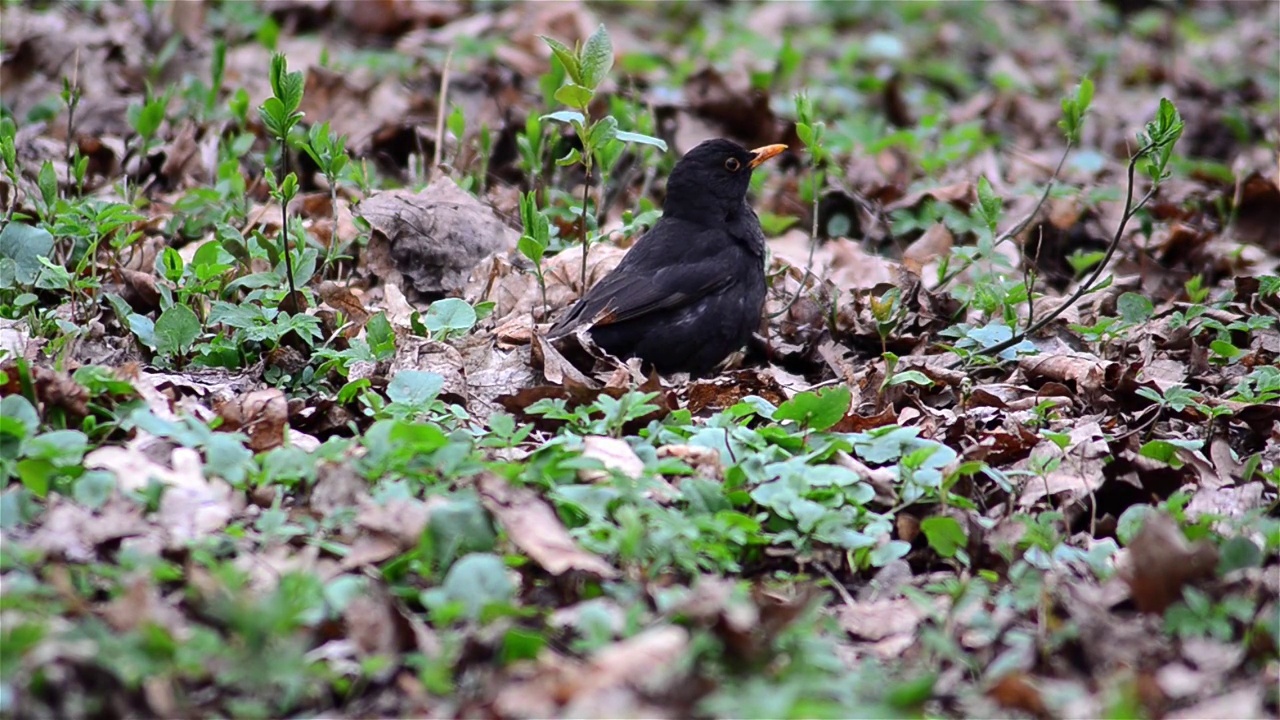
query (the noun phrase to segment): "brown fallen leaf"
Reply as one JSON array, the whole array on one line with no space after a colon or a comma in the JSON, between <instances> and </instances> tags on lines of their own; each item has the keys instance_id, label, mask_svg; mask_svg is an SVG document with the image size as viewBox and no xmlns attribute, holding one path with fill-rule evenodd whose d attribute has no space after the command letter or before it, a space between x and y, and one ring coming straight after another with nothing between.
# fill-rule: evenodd
<instances>
[{"instance_id":1,"label":"brown fallen leaf","mask_svg":"<svg viewBox=\"0 0 1280 720\"><path fill-rule=\"evenodd\" d=\"M224 422L224 428L229 431L243 430L249 437L249 447L256 452L264 452L284 445L288 414L288 402L282 391L275 387L255 391L231 401L215 403L215 409Z\"/></svg>"},{"instance_id":2,"label":"brown fallen leaf","mask_svg":"<svg viewBox=\"0 0 1280 720\"><path fill-rule=\"evenodd\" d=\"M492 210L444 176L439 176L423 191L395 190L378 193L360 203L354 212L372 225L374 231L368 250L368 268L384 282L400 285L410 299L415 299L411 289L421 298L431 299L462 291L473 268L491 253L512 251L518 236Z\"/></svg>"},{"instance_id":3,"label":"brown fallen leaf","mask_svg":"<svg viewBox=\"0 0 1280 720\"><path fill-rule=\"evenodd\" d=\"M618 577L618 571L598 556L579 547L562 524L552 507L531 490L510 485L504 478L490 474L482 477L479 483L482 502L504 528L510 540L548 573L559 576L571 571L581 572L603 579Z\"/></svg>"},{"instance_id":4,"label":"brown fallen leaf","mask_svg":"<svg viewBox=\"0 0 1280 720\"><path fill-rule=\"evenodd\" d=\"M1217 550L1205 541L1189 542L1176 522L1164 512L1153 512L1148 514L1139 533L1133 539L1129 547L1129 561L1123 575L1130 588L1132 597L1141 612L1159 615L1180 599L1184 587L1212 578L1218 559Z\"/></svg>"},{"instance_id":5,"label":"brown fallen leaf","mask_svg":"<svg viewBox=\"0 0 1280 720\"><path fill-rule=\"evenodd\" d=\"M644 471L644 463L624 439L594 435L584 437L582 457L599 460L604 466L605 470L579 469L578 476L584 482L593 483L608 479L611 471L616 471L634 480L640 478Z\"/></svg>"}]
</instances>

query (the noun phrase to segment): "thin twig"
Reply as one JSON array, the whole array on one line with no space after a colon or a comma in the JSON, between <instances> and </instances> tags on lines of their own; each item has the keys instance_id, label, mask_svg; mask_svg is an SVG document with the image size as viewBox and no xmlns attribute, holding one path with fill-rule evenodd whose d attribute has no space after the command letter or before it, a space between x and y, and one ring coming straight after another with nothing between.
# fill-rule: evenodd
<instances>
[{"instance_id":1,"label":"thin twig","mask_svg":"<svg viewBox=\"0 0 1280 720\"><path fill-rule=\"evenodd\" d=\"M804 275L801 279L796 292L783 308L776 313L770 315L769 319L779 317L789 311L803 291L811 273L817 241L819 221L819 206L820 196L819 185L825 184L825 178L819 169L815 166L814 170L815 174L813 194L813 203L811 229L809 241L809 251Z\"/></svg>"},{"instance_id":2,"label":"thin twig","mask_svg":"<svg viewBox=\"0 0 1280 720\"><path fill-rule=\"evenodd\" d=\"M583 181L582 206L580 218L580 226L579 235L582 246L582 260L580 272L580 293L585 296L587 289L587 267L589 251L587 222L589 195L592 177L589 159L585 165L585 175Z\"/></svg>"},{"instance_id":3,"label":"thin twig","mask_svg":"<svg viewBox=\"0 0 1280 720\"><path fill-rule=\"evenodd\" d=\"M1038 214L1046 201L1072 148L1072 144L1068 142L1042 193L1035 206L1011 228L997 236L991 245L993 249L1015 237L1025 229ZM975 261L971 259L963 265L944 277L934 289L935 292L945 287L949 282L972 266Z\"/></svg>"},{"instance_id":4,"label":"thin twig","mask_svg":"<svg viewBox=\"0 0 1280 720\"><path fill-rule=\"evenodd\" d=\"M79 101L78 70L80 58L80 48L76 47L72 78L68 90L67 105L68 103L67 136L65 142L65 156L67 164L66 175L66 184L69 192L72 185L72 179L75 166L75 160L72 155L72 145L74 137L74 114Z\"/></svg>"},{"instance_id":5,"label":"thin twig","mask_svg":"<svg viewBox=\"0 0 1280 720\"><path fill-rule=\"evenodd\" d=\"M825 565L819 562L815 562L815 565L833 587L840 596L845 605L851 608L856 608L856 601L844 586Z\"/></svg>"},{"instance_id":6,"label":"thin twig","mask_svg":"<svg viewBox=\"0 0 1280 720\"><path fill-rule=\"evenodd\" d=\"M438 101L436 125L435 131L436 137L431 172L440 167L444 138L445 111L448 105L447 100L449 86L451 62L453 52L452 47L447 53L442 72L441 83ZM460 145L463 138L458 138Z\"/></svg>"},{"instance_id":7,"label":"thin twig","mask_svg":"<svg viewBox=\"0 0 1280 720\"><path fill-rule=\"evenodd\" d=\"M1158 187L1158 183L1154 183L1137 204L1133 204L1134 175L1138 161L1154 148L1155 144L1150 144L1140 149L1131 157L1127 170L1127 187L1124 213L1104 256L1089 278L1076 289L1067 299L1039 320L1021 332L1016 333L1007 340L987 348L983 348L981 352L990 356L997 356L1047 326L1088 292L1089 292L1106 268L1118 247L1127 223L1154 195Z\"/></svg>"}]
</instances>

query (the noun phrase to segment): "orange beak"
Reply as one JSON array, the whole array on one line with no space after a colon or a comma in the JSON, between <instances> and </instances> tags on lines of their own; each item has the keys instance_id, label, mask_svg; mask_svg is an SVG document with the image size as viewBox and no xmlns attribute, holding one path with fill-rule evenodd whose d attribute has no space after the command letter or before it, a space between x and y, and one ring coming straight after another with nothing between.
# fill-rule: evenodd
<instances>
[{"instance_id":1,"label":"orange beak","mask_svg":"<svg viewBox=\"0 0 1280 720\"><path fill-rule=\"evenodd\" d=\"M749 162L749 166L754 169L767 160L781 153L789 147L784 144L773 144L757 148L750 151L755 157Z\"/></svg>"}]
</instances>

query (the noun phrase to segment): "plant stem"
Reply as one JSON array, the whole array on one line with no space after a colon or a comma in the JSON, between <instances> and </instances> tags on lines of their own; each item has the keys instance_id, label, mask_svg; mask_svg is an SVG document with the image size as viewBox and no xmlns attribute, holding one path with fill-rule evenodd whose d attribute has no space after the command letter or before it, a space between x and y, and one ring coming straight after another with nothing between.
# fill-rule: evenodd
<instances>
[{"instance_id":1,"label":"plant stem","mask_svg":"<svg viewBox=\"0 0 1280 720\"><path fill-rule=\"evenodd\" d=\"M580 272L580 281L581 293L585 296L587 289L586 283L588 254L589 250L587 227L587 209L592 176L590 160L588 159L585 164L586 173L583 186L582 203L579 235L582 246L582 260ZM584 157L589 158L589 154Z\"/></svg>"},{"instance_id":2,"label":"plant stem","mask_svg":"<svg viewBox=\"0 0 1280 720\"><path fill-rule=\"evenodd\" d=\"M1084 282L1062 303L1039 320L1022 331L1013 335L1005 341L979 351L990 356L997 356L1002 352L1013 347L1029 336L1042 329L1058 317L1090 290L1111 260L1118 246L1127 223L1154 195L1158 187L1158 182L1153 182L1152 186L1136 204L1133 203L1134 176L1137 163L1158 145L1152 143L1141 148L1130 159L1127 170L1127 183L1124 213L1104 256L1089 278Z\"/></svg>"},{"instance_id":3,"label":"plant stem","mask_svg":"<svg viewBox=\"0 0 1280 720\"><path fill-rule=\"evenodd\" d=\"M290 303L292 302L296 292L293 267L289 244L289 232L287 207L289 200L281 193L281 201L282 223L281 236L286 268L286 275L288 283ZM289 172L288 145L287 135L281 138L281 165L282 171L280 181L282 187ZM294 304L294 310L299 309Z\"/></svg>"}]
</instances>

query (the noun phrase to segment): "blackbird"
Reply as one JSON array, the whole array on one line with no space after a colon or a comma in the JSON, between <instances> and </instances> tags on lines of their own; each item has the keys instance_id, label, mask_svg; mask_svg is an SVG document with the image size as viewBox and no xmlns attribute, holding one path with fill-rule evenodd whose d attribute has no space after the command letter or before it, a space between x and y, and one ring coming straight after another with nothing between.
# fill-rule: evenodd
<instances>
[{"instance_id":1,"label":"blackbird","mask_svg":"<svg viewBox=\"0 0 1280 720\"><path fill-rule=\"evenodd\" d=\"M619 358L638 357L663 374L685 371L695 376L705 375L747 342L760 323L766 291L764 262L765 239L758 217L746 200L752 169L786 149L785 145L768 145L750 151L727 139L712 139L695 146L677 163L668 181L662 218L638 240L613 271L595 285L551 328L550 337L560 337L586 325L595 344Z\"/></svg>"}]
</instances>

